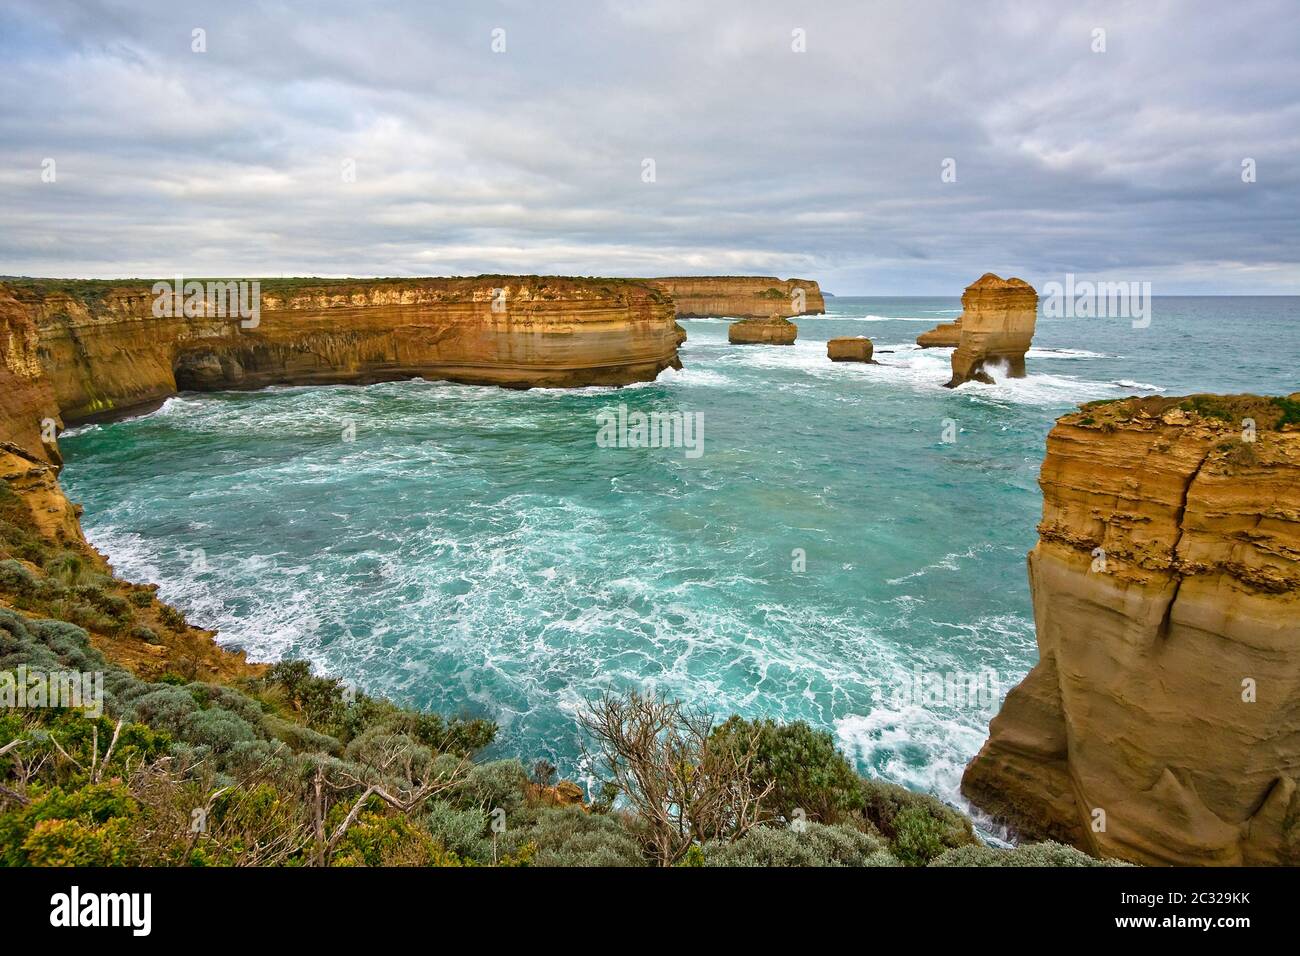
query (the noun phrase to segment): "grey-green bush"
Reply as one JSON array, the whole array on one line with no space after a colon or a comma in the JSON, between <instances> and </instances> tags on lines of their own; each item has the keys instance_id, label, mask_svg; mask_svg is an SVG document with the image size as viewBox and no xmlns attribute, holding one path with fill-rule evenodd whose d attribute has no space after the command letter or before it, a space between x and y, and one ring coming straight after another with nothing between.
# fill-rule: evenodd
<instances>
[{"instance_id":1,"label":"grey-green bush","mask_svg":"<svg viewBox=\"0 0 1300 956\"><path fill-rule=\"evenodd\" d=\"M808 823L802 832L789 827L756 827L732 844L710 843L703 846L704 865L714 867L841 867L898 866L898 862L887 850L881 840L849 826Z\"/></svg>"},{"instance_id":2,"label":"grey-green bush","mask_svg":"<svg viewBox=\"0 0 1300 956\"><path fill-rule=\"evenodd\" d=\"M947 850L928 864L935 867L991 867L1002 866L1025 867L1078 867L1125 866L1129 864L1116 860L1099 860L1075 848L1051 841L1047 841L1006 850L983 845L966 846Z\"/></svg>"}]
</instances>

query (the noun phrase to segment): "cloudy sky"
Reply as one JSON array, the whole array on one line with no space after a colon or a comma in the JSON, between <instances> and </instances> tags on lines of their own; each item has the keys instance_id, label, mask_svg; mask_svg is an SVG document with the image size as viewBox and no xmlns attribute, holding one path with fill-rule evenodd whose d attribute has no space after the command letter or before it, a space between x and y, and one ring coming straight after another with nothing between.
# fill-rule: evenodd
<instances>
[{"instance_id":1,"label":"cloudy sky","mask_svg":"<svg viewBox=\"0 0 1300 956\"><path fill-rule=\"evenodd\" d=\"M0 31L0 274L103 277L185 275L436 275L508 272L622 275L751 273L811 277L836 294L954 294L986 270L1040 283L1064 274L1152 281L1155 293L1300 293L1300 8L1294 0L1090 2L583 0L264 3L4 0ZM1242 160L1254 159L1257 182L1242 182Z\"/></svg>"}]
</instances>

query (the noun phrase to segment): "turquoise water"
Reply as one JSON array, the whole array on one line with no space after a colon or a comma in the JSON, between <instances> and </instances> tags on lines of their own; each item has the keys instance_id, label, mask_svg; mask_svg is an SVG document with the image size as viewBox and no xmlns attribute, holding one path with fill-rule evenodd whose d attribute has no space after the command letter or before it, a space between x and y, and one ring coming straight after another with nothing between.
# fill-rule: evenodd
<instances>
[{"instance_id":1,"label":"turquoise water","mask_svg":"<svg viewBox=\"0 0 1300 956\"><path fill-rule=\"evenodd\" d=\"M64 434L65 487L85 508L85 531L125 577L159 583L163 596L258 661L300 656L368 691L441 711L494 717L503 727L495 755L548 756L566 773L582 776L574 716L585 700L606 688L654 687L715 711L807 720L831 731L863 770L956 801L960 770L981 744L999 699L1037 659L1023 555L1033 545L1041 504L1036 478L1051 422L1081 400L1164 391L1294 391L1300 344L1300 298L1158 298L1149 329L1111 318L1041 321L1025 380L946 391L949 350L915 350L916 334L959 313L957 299L835 298L826 317L802 320L794 347L732 347L723 321L688 321L683 370L633 388L514 391L426 382L179 396L149 416ZM631 410L702 412L704 454L692 459L680 448L598 448L596 414L621 403ZM998 679L992 700L924 699L905 693L919 674L971 674L988 667ZM831 364L824 356L827 337L870 335L881 366Z\"/></svg>"}]
</instances>

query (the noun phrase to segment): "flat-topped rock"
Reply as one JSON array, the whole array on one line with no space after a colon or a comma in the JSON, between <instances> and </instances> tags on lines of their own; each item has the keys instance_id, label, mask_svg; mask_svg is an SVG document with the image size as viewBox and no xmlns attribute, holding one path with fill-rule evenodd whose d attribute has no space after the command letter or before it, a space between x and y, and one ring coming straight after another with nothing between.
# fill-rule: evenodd
<instances>
[{"instance_id":1,"label":"flat-topped rock","mask_svg":"<svg viewBox=\"0 0 1300 956\"><path fill-rule=\"evenodd\" d=\"M923 348L940 347L947 347L956 348L960 343L961 326L960 317L954 321L940 324L935 328L921 334L916 340L917 345Z\"/></svg>"},{"instance_id":2,"label":"flat-topped rock","mask_svg":"<svg viewBox=\"0 0 1300 956\"><path fill-rule=\"evenodd\" d=\"M792 345L796 341L798 329L796 325L785 318L775 315L765 319L746 319L729 325L728 334L729 342L733 344L759 344Z\"/></svg>"},{"instance_id":3,"label":"flat-topped rock","mask_svg":"<svg viewBox=\"0 0 1300 956\"><path fill-rule=\"evenodd\" d=\"M842 337L829 340L827 344L828 357L831 361L840 362L856 362L876 364L873 359L873 343L867 337Z\"/></svg>"}]
</instances>

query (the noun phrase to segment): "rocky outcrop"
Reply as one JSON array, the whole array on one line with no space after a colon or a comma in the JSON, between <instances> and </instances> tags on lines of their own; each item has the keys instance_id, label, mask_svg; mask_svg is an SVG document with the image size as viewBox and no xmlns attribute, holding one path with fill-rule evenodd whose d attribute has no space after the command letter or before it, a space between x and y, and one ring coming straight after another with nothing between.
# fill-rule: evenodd
<instances>
[{"instance_id":1,"label":"rocky outcrop","mask_svg":"<svg viewBox=\"0 0 1300 956\"><path fill-rule=\"evenodd\" d=\"M760 344L793 345L797 337L797 326L787 319L774 315L767 319L748 319L733 323L728 328L728 339L731 344Z\"/></svg>"},{"instance_id":2,"label":"rocky outcrop","mask_svg":"<svg viewBox=\"0 0 1300 956\"><path fill-rule=\"evenodd\" d=\"M16 283L3 291L23 306L35 327L40 363L61 413L69 424L117 414L157 403L180 390L254 388L272 384L368 383L414 377L513 387L611 385L651 380L666 367L677 367L677 337L671 301L660 291L639 283L621 280L488 276L473 279L349 280L264 280L258 318L245 321L213 310L187 318L178 299L172 316L155 316L156 294L145 283Z\"/></svg>"},{"instance_id":3,"label":"rocky outcrop","mask_svg":"<svg viewBox=\"0 0 1300 956\"><path fill-rule=\"evenodd\" d=\"M872 358L874 346L870 339L865 337L842 337L829 340L827 344L828 357L831 361L840 362L856 362L876 364Z\"/></svg>"},{"instance_id":4,"label":"rocky outcrop","mask_svg":"<svg viewBox=\"0 0 1300 956\"><path fill-rule=\"evenodd\" d=\"M938 347L947 347L956 348L960 343L961 326L960 317L955 321L939 324L936 328L921 334L916 340L917 345L923 348Z\"/></svg>"},{"instance_id":5,"label":"rocky outcrop","mask_svg":"<svg viewBox=\"0 0 1300 956\"><path fill-rule=\"evenodd\" d=\"M816 281L801 279L781 280L773 277L724 276L720 277L662 277L644 281L672 297L678 318L716 317L744 319L765 319L774 315L784 318L825 312L824 299Z\"/></svg>"},{"instance_id":6,"label":"rocky outcrop","mask_svg":"<svg viewBox=\"0 0 1300 956\"><path fill-rule=\"evenodd\" d=\"M1055 837L1100 855L1149 864L1300 864L1300 494L1300 398L1300 392L1282 400L1248 396L1134 399L1092 404L1060 419L1049 436L1040 481L1045 502L1040 537L1028 560L1040 659L991 723L989 740L965 772L962 788L971 801L1013 826L1024 838Z\"/></svg>"},{"instance_id":7,"label":"rocky outcrop","mask_svg":"<svg viewBox=\"0 0 1300 956\"><path fill-rule=\"evenodd\" d=\"M1035 325L1037 308L1037 294L1029 284L1017 278L1003 279L988 272L966 289L962 297L963 313L955 323L942 325L918 339L920 345L940 345L950 343L954 325L958 334L952 361L952 376L946 387L954 387L972 380L992 384L991 367L1006 363L1008 377L1019 378L1025 375L1024 357L1030 346Z\"/></svg>"}]
</instances>

